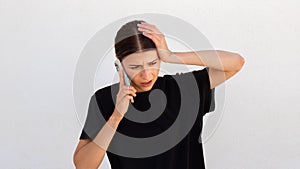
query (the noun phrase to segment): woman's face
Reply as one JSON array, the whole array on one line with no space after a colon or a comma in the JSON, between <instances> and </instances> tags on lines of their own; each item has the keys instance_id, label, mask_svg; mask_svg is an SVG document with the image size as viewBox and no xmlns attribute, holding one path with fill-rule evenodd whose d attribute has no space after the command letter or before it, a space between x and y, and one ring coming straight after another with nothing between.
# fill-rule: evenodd
<instances>
[{"instance_id":1,"label":"woman's face","mask_svg":"<svg viewBox=\"0 0 300 169\"><path fill-rule=\"evenodd\" d=\"M154 50L145 51L145 52L134 53L127 56L122 60L122 64L127 74L131 80L131 86L136 87L134 88L138 91L136 92L141 92L150 90L153 86L158 77L159 72L160 68L160 60L158 56L157 52L154 48Z\"/></svg>"}]
</instances>

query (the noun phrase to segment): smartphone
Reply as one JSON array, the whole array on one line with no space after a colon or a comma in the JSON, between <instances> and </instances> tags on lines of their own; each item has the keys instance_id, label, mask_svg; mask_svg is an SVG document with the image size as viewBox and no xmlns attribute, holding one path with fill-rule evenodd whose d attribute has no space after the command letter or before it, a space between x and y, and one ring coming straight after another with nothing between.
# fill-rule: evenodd
<instances>
[{"instance_id":1,"label":"smartphone","mask_svg":"<svg viewBox=\"0 0 300 169\"><path fill-rule=\"evenodd\" d=\"M117 71L119 71L121 68L123 70L124 80L126 85L129 86L130 86L130 80L128 76L123 68L121 63L119 59L118 58L115 62L115 66Z\"/></svg>"}]
</instances>

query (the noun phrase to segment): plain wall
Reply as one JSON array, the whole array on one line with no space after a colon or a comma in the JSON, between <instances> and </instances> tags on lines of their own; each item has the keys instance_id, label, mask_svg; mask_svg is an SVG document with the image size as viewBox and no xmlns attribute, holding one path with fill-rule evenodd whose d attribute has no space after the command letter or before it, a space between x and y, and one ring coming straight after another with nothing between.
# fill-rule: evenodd
<instances>
[{"instance_id":1,"label":"plain wall","mask_svg":"<svg viewBox=\"0 0 300 169\"><path fill-rule=\"evenodd\" d=\"M32 1L0 0L0 50L1 104L0 108L1 116L0 121L1 135L0 168L13 169L26 168L31 169L74 168L72 158L82 127L77 118L72 91L73 76L77 60L83 48L87 42L95 33L106 25L125 16L141 13L162 13L178 17L192 24L204 34L215 48L239 53L245 58L246 62L242 70L234 77L226 82L226 99L222 120L214 134L204 145L206 165L208 169L280 169L284 168L297 169L300 165L300 152L298 148L300 144L300 105L296 103L300 94L298 74L300 70L298 65L300 58L299 44L300 32L299 11L300 1L292 0L247 1L243 0L187 1L170 0L166 1L73 1L58 0L50 1ZM100 168L105 169L111 168L106 157Z\"/></svg>"}]
</instances>

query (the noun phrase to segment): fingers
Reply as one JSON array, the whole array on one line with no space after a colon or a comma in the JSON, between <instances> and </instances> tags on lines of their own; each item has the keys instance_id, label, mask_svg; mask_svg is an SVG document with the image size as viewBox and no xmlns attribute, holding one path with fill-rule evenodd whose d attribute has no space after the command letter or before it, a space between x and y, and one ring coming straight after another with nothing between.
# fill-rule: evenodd
<instances>
[{"instance_id":1,"label":"fingers","mask_svg":"<svg viewBox=\"0 0 300 169\"><path fill-rule=\"evenodd\" d=\"M151 25L151 24L145 22L141 22L141 24L137 24L138 28L138 30L142 32L143 35L149 38L158 46L155 47L159 48L159 47L164 45L162 44L161 46L160 42L165 43L164 40L165 42L164 38L164 34L159 31L155 25Z\"/></svg>"},{"instance_id":2,"label":"fingers","mask_svg":"<svg viewBox=\"0 0 300 169\"><path fill-rule=\"evenodd\" d=\"M136 24L139 26L144 28L151 29L156 28L156 26L145 22L141 22L140 24Z\"/></svg>"},{"instance_id":3,"label":"fingers","mask_svg":"<svg viewBox=\"0 0 300 169\"><path fill-rule=\"evenodd\" d=\"M134 103L133 96L131 96L127 95L127 99L129 99L131 103Z\"/></svg>"},{"instance_id":4,"label":"fingers","mask_svg":"<svg viewBox=\"0 0 300 169\"><path fill-rule=\"evenodd\" d=\"M151 25L151 24L145 22L141 22L141 24L137 24L138 28L138 30L143 32L150 33L161 34L161 32L157 29L155 25Z\"/></svg>"},{"instance_id":5,"label":"fingers","mask_svg":"<svg viewBox=\"0 0 300 169\"><path fill-rule=\"evenodd\" d=\"M134 103L134 101L133 97L136 97L136 95L135 91L131 89L127 89L126 93L126 97L130 100L131 103Z\"/></svg>"},{"instance_id":6,"label":"fingers","mask_svg":"<svg viewBox=\"0 0 300 169\"><path fill-rule=\"evenodd\" d=\"M123 96L128 95L134 96L135 98L136 94L136 90L131 88L124 88L122 89L123 91Z\"/></svg>"},{"instance_id":7,"label":"fingers","mask_svg":"<svg viewBox=\"0 0 300 169\"><path fill-rule=\"evenodd\" d=\"M133 97L136 97L136 89L134 87L130 86L123 86L125 87L121 88L121 93L120 97L125 97L131 101L133 104L134 100Z\"/></svg>"},{"instance_id":8,"label":"fingers","mask_svg":"<svg viewBox=\"0 0 300 169\"><path fill-rule=\"evenodd\" d=\"M139 27L141 28L138 28L139 31L148 33L152 33L152 30L151 29L147 29L143 28Z\"/></svg>"}]
</instances>

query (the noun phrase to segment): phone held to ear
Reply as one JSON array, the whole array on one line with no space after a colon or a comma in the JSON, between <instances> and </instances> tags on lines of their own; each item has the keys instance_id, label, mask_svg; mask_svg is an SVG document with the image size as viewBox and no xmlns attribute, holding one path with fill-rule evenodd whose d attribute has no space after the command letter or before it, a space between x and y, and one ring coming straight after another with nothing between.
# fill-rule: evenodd
<instances>
[{"instance_id":1,"label":"phone held to ear","mask_svg":"<svg viewBox=\"0 0 300 169\"><path fill-rule=\"evenodd\" d=\"M130 80L128 76L123 68L121 63L119 59L118 58L115 62L115 66L117 71L120 71L118 70L122 69L124 77L125 84L128 86L130 86Z\"/></svg>"}]
</instances>

